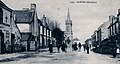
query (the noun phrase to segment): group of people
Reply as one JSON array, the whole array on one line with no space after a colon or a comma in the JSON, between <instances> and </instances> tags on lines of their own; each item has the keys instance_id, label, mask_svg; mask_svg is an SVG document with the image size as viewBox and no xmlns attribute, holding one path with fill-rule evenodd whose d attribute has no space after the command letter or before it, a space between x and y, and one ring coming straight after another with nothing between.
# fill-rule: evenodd
<instances>
[{"instance_id":1,"label":"group of people","mask_svg":"<svg viewBox=\"0 0 120 64\"><path fill-rule=\"evenodd\" d=\"M81 43L77 43L79 44L75 43L73 44L72 45L72 49L73 51L77 51L77 50L81 51L81 47L83 46L85 52L86 50L88 55L89 53L89 44L84 44L82 45Z\"/></svg>"},{"instance_id":2,"label":"group of people","mask_svg":"<svg viewBox=\"0 0 120 64\"><path fill-rule=\"evenodd\" d=\"M57 44L57 49L59 54L60 50L60 48L63 52L67 53L67 49L66 51L67 47L67 44L63 43L61 44ZM48 47L49 47L49 50L51 54L53 51L53 46L51 42Z\"/></svg>"},{"instance_id":3,"label":"group of people","mask_svg":"<svg viewBox=\"0 0 120 64\"><path fill-rule=\"evenodd\" d=\"M72 43L72 50L74 51L78 50L78 47L80 52L82 46L81 43L77 44L78 43L74 43L73 45Z\"/></svg>"},{"instance_id":4,"label":"group of people","mask_svg":"<svg viewBox=\"0 0 120 64\"><path fill-rule=\"evenodd\" d=\"M83 46L85 52L86 50L88 55L89 53L89 44L84 44L82 45L81 43L77 43L79 44L75 43L73 44L72 45L72 49L73 51L77 51L77 50L81 51L81 47ZM67 47L67 44L65 43L61 43L63 44L57 44L57 46L56 46L59 54L60 51L61 50L66 53L67 53L67 49L66 51ZM53 51L53 46L51 42L48 47L49 47L49 50L51 54Z\"/></svg>"}]
</instances>

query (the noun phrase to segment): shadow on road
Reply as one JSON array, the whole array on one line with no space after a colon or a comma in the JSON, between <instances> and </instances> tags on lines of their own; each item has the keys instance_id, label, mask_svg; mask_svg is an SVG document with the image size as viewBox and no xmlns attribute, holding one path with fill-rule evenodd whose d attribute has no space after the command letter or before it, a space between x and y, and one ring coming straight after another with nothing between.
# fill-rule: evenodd
<instances>
[{"instance_id":1,"label":"shadow on road","mask_svg":"<svg viewBox=\"0 0 120 64\"><path fill-rule=\"evenodd\" d=\"M0 60L0 62L8 62L13 61L17 61L21 59L32 58L36 57L36 55L31 54L27 53L29 54L25 53L25 55L16 57L12 57Z\"/></svg>"}]
</instances>

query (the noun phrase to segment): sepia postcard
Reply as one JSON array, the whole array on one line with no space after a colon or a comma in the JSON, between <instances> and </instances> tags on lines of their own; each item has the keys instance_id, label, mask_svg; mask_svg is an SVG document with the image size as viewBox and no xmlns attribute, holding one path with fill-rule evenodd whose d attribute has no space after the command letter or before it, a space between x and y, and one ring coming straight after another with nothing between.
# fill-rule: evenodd
<instances>
[{"instance_id":1,"label":"sepia postcard","mask_svg":"<svg viewBox=\"0 0 120 64\"><path fill-rule=\"evenodd\" d=\"M120 0L0 0L0 64L120 64Z\"/></svg>"}]
</instances>

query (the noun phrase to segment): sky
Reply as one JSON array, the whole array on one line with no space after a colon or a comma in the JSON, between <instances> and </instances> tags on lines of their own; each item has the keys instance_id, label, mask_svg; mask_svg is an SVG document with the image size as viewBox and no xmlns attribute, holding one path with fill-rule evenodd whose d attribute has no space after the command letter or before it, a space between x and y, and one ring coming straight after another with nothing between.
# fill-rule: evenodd
<instances>
[{"instance_id":1,"label":"sky","mask_svg":"<svg viewBox=\"0 0 120 64\"><path fill-rule=\"evenodd\" d=\"M83 42L87 39L90 38L94 31L104 22L108 21L110 15L115 15L115 17L119 8L120 10L120 0L2 0L6 5L14 10L20 10L24 8L30 8L30 4L33 3L35 3L37 6L37 10L38 16L41 20L42 16L42 15L46 15L48 17L52 20L54 20L60 23L60 27L64 32L65 30L65 20L67 19L67 15L68 9L69 7L70 12L71 20L72 18L73 28L73 37L76 38L80 39L81 42ZM86 3L88 2L94 2L92 3Z\"/></svg>"}]
</instances>

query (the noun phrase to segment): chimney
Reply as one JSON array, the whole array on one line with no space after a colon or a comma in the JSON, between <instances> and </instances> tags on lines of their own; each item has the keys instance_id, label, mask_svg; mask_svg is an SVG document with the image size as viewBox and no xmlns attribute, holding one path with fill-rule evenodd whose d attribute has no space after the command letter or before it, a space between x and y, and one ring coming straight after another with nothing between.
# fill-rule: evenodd
<instances>
[{"instance_id":1,"label":"chimney","mask_svg":"<svg viewBox=\"0 0 120 64\"><path fill-rule=\"evenodd\" d=\"M117 18L120 14L120 9L118 9L118 11Z\"/></svg>"},{"instance_id":2,"label":"chimney","mask_svg":"<svg viewBox=\"0 0 120 64\"><path fill-rule=\"evenodd\" d=\"M118 14L120 14L120 9L118 9Z\"/></svg>"},{"instance_id":3,"label":"chimney","mask_svg":"<svg viewBox=\"0 0 120 64\"><path fill-rule=\"evenodd\" d=\"M31 9L36 9L36 4L35 3L31 3Z\"/></svg>"},{"instance_id":4,"label":"chimney","mask_svg":"<svg viewBox=\"0 0 120 64\"><path fill-rule=\"evenodd\" d=\"M114 23L113 22L115 18L114 14L113 16L112 14L110 17L109 15L109 19L110 23Z\"/></svg>"}]
</instances>

